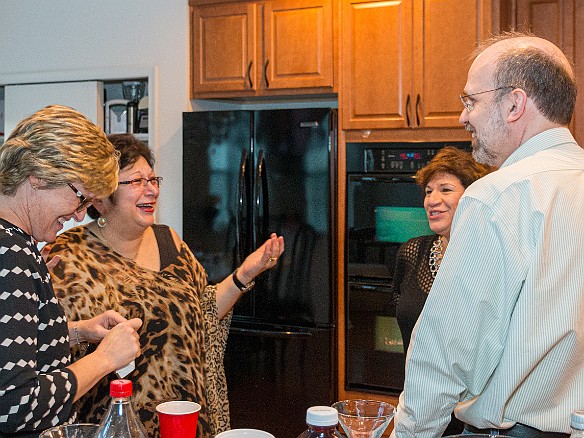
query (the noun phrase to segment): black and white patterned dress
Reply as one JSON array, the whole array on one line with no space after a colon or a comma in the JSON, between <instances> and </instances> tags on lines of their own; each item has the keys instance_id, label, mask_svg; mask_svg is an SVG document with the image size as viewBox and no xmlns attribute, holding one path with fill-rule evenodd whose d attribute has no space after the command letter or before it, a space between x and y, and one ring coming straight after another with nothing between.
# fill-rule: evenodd
<instances>
[{"instance_id":1,"label":"black and white patterned dress","mask_svg":"<svg viewBox=\"0 0 584 438\"><path fill-rule=\"evenodd\" d=\"M53 291L49 273L32 237L7 221L0 219L0 437L16 436L21 437L38 436L40 431L70 420L73 397L77 389L77 382L73 373L66 368L70 361L70 350L66 317Z\"/></svg>"}]
</instances>

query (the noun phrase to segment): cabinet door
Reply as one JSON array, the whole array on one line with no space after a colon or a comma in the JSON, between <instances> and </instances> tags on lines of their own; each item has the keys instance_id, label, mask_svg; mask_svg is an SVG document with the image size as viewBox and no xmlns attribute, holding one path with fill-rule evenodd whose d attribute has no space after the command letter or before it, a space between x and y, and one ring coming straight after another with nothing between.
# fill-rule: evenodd
<instances>
[{"instance_id":1,"label":"cabinet door","mask_svg":"<svg viewBox=\"0 0 584 438\"><path fill-rule=\"evenodd\" d=\"M414 8L414 74L415 86L414 109L415 126L426 127L460 127L459 120L462 108L459 97L466 82L468 70L472 61L471 55L477 44L490 30L490 7L484 6L485 1L475 0L416 0Z\"/></svg>"},{"instance_id":2,"label":"cabinet door","mask_svg":"<svg viewBox=\"0 0 584 438\"><path fill-rule=\"evenodd\" d=\"M574 40L574 0L548 0L544 1L526 0L517 0L516 7L516 20L517 28L521 30L529 30L538 36L549 40L562 49L567 56L573 58L575 41Z\"/></svg>"},{"instance_id":3,"label":"cabinet door","mask_svg":"<svg viewBox=\"0 0 584 438\"><path fill-rule=\"evenodd\" d=\"M342 129L367 129L407 127L412 121L412 92L413 88L412 67L412 0L389 1L345 0L342 6L341 88L342 116Z\"/></svg>"},{"instance_id":4,"label":"cabinet door","mask_svg":"<svg viewBox=\"0 0 584 438\"><path fill-rule=\"evenodd\" d=\"M581 91L584 87L584 45L580 44L584 36L583 26L575 26L575 23L582 23L584 18L584 0L549 0L545 1L525 0L516 0L516 8L515 27L519 30L528 30L541 37L549 40L558 46L569 58L575 62L577 87L580 91L577 98L575 113L570 127L576 139L580 144L584 144L584 95Z\"/></svg>"},{"instance_id":5,"label":"cabinet door","mask_svg":"<svg viewBox=\"0 0 584 438\"><path fill-rule=\"evenodd\" d=\"M265 2L263 46L262 87L269 90L290 88L333 87L333 15L332 0L274 0Z\"/></svg>"},{"instance_id":6,"label":"cabinet door","mask_svg":"<svg viewBox=\"0 0 584 438\"><path fill-rule=\"evenodd\" d=\"M192 96L196 99L198 93L238 91L252 91L257 89L256 71L257 31L257 7L255 3L238 2L210 5L192 6Z\"/></svg>"}]
</instances>

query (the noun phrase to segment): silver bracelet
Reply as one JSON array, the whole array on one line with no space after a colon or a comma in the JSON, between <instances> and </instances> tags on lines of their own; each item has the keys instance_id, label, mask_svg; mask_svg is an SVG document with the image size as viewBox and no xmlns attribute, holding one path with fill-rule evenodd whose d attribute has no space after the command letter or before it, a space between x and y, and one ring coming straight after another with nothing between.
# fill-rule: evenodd
<instances>
[{"instance_id":1,"label":"silver bracelet","mask_svg":"<svg viewBox=\"0 0 584 438\"><path fill-rule=\"evenodd\" d=\"M76 322L74 326L75 335L78 348L81 355L84 355L89 345L89 343L87 342L81 343L79 336L78 330L78 326L79 322Z\"/></svg>"}]
</instances>

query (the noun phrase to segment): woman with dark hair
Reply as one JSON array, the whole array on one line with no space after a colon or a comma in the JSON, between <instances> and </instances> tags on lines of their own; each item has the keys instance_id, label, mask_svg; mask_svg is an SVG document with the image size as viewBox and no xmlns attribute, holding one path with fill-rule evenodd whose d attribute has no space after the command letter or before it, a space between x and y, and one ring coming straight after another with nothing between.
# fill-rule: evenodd
<instances>
[{"instance_id":1,"label":"woman with dark hair","mask_svg":"<svg viewBox=\"0 0 584 438\"><path fill-rule=\"evenodd\" d=\"M413 328L421 312L449 242L452 222L458 203L466 188L475 181L492 171L491 167L476 162L470 153L454 147L445 147L437 152L428 165L418 171L415 176L416 182L424 192L424 204L430 228L435 234L413 238L403 244L398 251L392 289L397 302L396 313L403 340L405 353L407 352Z\"/></svg>"},{"instance_id":2,"label":"woman with dark hair","mask_svg":"<svg viewBox=\"0 0 584 438\"><path fill-rule=\"evenodd\" d=\"M136 361L136 369L127 377L134 382L133 402L143 422L152 434L158 433L152 403L158 400L192 400L200 404L197 438L213 437L218 433L229 428L229 416L223 358L231 316L231 308L243 294L253 286L255 277L265 270L273 268L284 249L283 238L274 234L259 248L247 257L235 272L216 285L208 284L205 270L176 232L167 226L154 223L154 213L163 177L156 176L152 167L154 161L148 146L126 133L108 137L120 155L120 170L118 188L111 196L94 200L89 215L96 220L84 226L74 228L60 235L51 249L51 256L58 255L62 260L53 270L56 293L71 317L91 316L111 307L125 316L141 317L145 323L139 332L143 356ZM108 380L103 379L78 405L82 421L99 422L109 403Z\"/></svg>"},{"instance_id":3,"label":"woman with dark hair","mask_svg":"<svg viewBox=\"0 0 584 438\"><path fill-rule=\"evenodd\" d=\"M402 336L405 353L407 353L413 329L426 301L450 238L451 225L458 203L466 188L478 179L492 171L491 167L476 162L470 153L453 147L445 147L437 152L428 165L418 171L415 176L416 182L424 191L424 207L426 211L430 228L435 234L413 238L403 244L398 251L392 286L393 297L397 300L396 315ZM454 418L444 435L462 433L463 424Z\"/></svg>"}]
</instances>

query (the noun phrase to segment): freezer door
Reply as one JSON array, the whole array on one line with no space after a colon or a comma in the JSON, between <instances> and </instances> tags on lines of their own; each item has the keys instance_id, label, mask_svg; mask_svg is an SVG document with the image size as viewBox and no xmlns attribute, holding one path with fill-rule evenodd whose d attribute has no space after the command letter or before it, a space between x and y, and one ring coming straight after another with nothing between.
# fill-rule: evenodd
<instances>
[{"instance_id":1,"label":"freezer door","mask_svg":"<svg viewBox=\"0 0 584 438\"><path fill-rule=\"evenodd\" d=\"M251 113L247 111L191 112L183 114L183 238L205 269L212 283L219 282L232 273L249 251L251 244L251 173L252 169L251 144Z\"/></svg>"},{"instance_id":2,"label":"freezer door","mask_svg":"<svg viewBox=\"0 0 584 438\"><path fill-rule=\"evenodd\" d=\"M263 328L247 328L231 327L225 361L232 428L255 428L268 431L278 438L296 438L305 428L306 408L316 405L330 405L335 401L334 384L336 377L332 371L335 367L333 361L333 330L311 330L289 327L273 327L270 331Z\"/></svg>"}]
</instances>

